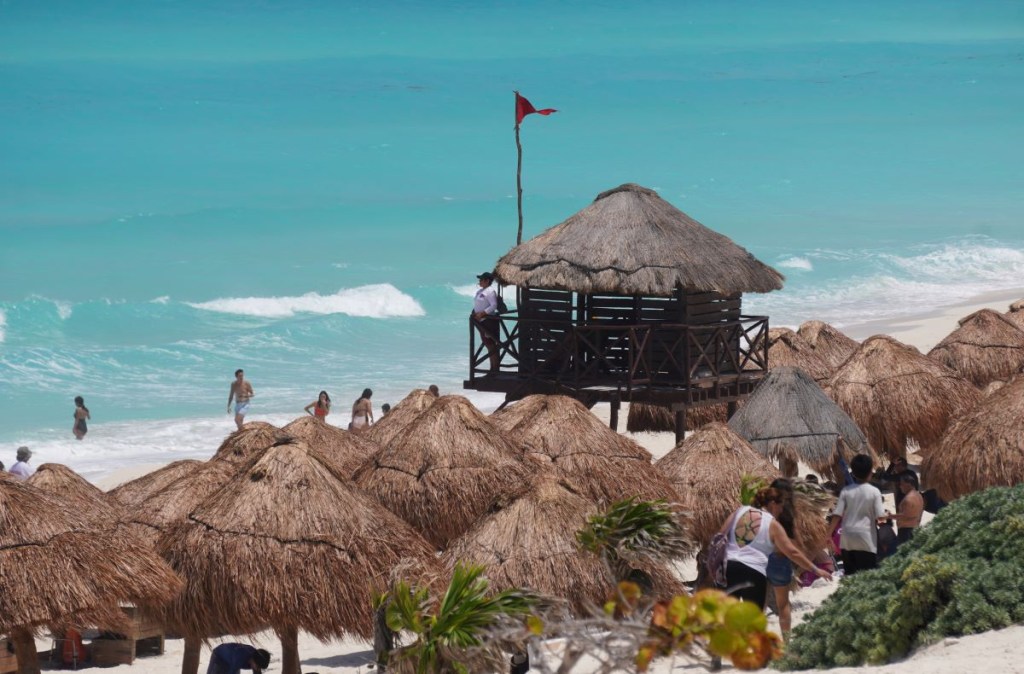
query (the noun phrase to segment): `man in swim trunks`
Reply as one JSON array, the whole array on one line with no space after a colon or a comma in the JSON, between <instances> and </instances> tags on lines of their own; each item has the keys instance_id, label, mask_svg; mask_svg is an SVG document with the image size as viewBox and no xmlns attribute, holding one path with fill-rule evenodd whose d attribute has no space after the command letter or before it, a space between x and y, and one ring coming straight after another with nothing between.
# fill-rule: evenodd
<instances>
[{"instance_id":1,"label":"man in swim trunks","mask_svg":"<svg viewBox=\"0 0 1024 674\"><path fill-rule=\"evenodd\" d=\"M251 398L255 396L252 385L244 378L244 372L241 368L235 371L235 381L231 384L227 406L227 410L230 415L233 399L235 402L235 422L238 429L241 430L244 422L244 417L248 410Z\"/></svg>"}]
</instances>

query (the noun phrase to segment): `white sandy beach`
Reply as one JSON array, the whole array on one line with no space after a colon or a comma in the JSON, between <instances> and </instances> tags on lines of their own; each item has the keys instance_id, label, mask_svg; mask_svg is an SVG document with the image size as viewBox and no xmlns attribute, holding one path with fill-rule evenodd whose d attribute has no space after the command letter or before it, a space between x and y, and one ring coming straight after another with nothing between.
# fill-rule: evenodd
<instances>
[{"instance_id":1,"label":"white sandy beach","mask_svg":"<svg viewBox=\"0 0 1024 674\"><path fill-rule=\"evenodd\" d=\"M866 670L882 674L960 674L972 672L1003 673L1024 673L1024 626L1015 626L1004 630L959 638L950 638L919 651L904 661ZM1010 303L1024 296L1023 290L980 297L972 302L929 314L887 323L878 322L846 327L844 331L859 339L881 333L889 334L926 352L957 326L957 320L981 308L990 308L1005 312ZM300 635L299 649L304 673L363 673L372 671L372 653L369 644L353 640L339 640L323 644L308 635ZM182 640L168 639L165 655L139 658L133 666L124 665L111 669L118 672L144 672L154 674L175 674L181 670ZM793 594L794 626L817 607L837 586L838 582L828 583L819 580L816 586ZM671 433L642 433L631 436L658 458L668 452L674 444ZM104 490L159 466L135 466L104 477L97 482ZM239 636L231 640L256 643L279 655L281 649L272 633L250 636ZM681 660L677 663L659 662L651 670L657 673L699 671L699 667ZM840 668L827 671L845 674L866 668ZM599 406L594 412L607 421L607 406ZM692 578L694 566L691 562L680 574ZM208 652L203 652L201 671L207 666ZM40 640L39 649L49 649L49 641ZM777 621L771 616L770 625L777 631ZM280 665L272 662L271 670ZM624 426L625 412L620 417Z\"/></svg>"}]
</instances>

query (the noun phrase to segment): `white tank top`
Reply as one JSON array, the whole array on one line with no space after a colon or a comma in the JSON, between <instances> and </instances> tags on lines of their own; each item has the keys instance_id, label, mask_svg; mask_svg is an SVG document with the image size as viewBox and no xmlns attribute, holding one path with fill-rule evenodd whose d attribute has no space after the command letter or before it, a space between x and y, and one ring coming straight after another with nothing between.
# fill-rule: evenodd
<instances>
[{"instance_id":1,"label":"white tank top","mask_svg":"<svg viewBox=\"0 0 1024 674\"><path fill-rule=\"evenodd\" d=\"M735 533L736 524L741 517L751 510L751 506L744 506L737 511L730 526L729 535L726 551L726 559L739 562L757 571L763 575L767 575L768 556L775 550L770 538L770 526L774 518L767 511L757 510L761 515L760 527L753 541L742 547L737 544Z\"/></svg>"}]
</instances>

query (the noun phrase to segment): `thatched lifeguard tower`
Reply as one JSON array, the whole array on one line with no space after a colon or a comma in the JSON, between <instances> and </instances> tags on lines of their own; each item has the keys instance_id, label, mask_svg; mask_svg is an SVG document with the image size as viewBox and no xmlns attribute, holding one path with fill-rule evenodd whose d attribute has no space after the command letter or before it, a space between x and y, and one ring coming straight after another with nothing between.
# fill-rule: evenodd
<instances>
[{"instance_id":1,"label":"thatched lifeguard tower","mask_svg":"<svg viewBox=\"0 0 1024 674\"><path fill-rule=\"evenodd\" d=\"M463 388L505 393L507 402L536 393L569 395L588 405L603 401L612 403L612 428L616 427L619 402L635 401L668 407L675 413L677 436L685 430L685 413L688 408L722 402L734 402L749 393L768 369L767 346L768 318L742 315L742 292L770 292L782 288L783 276L725 236L712 231L660 198L655 191L628 183L598 195L594 202L568 219L509 251L496 265L495 276L500 283L517 286L517 311L500 315L500 372L489 373L488 351L470 324L470 372Z\"/></svg>"}]
</instances>

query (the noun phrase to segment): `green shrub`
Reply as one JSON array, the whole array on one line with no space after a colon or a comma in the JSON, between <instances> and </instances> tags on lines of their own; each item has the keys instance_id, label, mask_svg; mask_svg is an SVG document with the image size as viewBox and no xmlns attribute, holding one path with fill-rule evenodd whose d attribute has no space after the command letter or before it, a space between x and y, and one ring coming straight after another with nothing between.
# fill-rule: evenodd
<instances>
[{"instance_id":1,"label":"green shrub","mask_svg":"<svg viewBox=\"0 0 1024 674\"><path fill-rule=\"evenodd\" d=\"M886 663L903 657L914 648L951 636L971 634L1000 628L1024 621L1024 484L1011 488L994 488L968 495L950 504L877 569L842 579L841 586L804 622L794 630L785 656L776 664L780 669L793 670Z\"/></svg>"}]
</instances>

